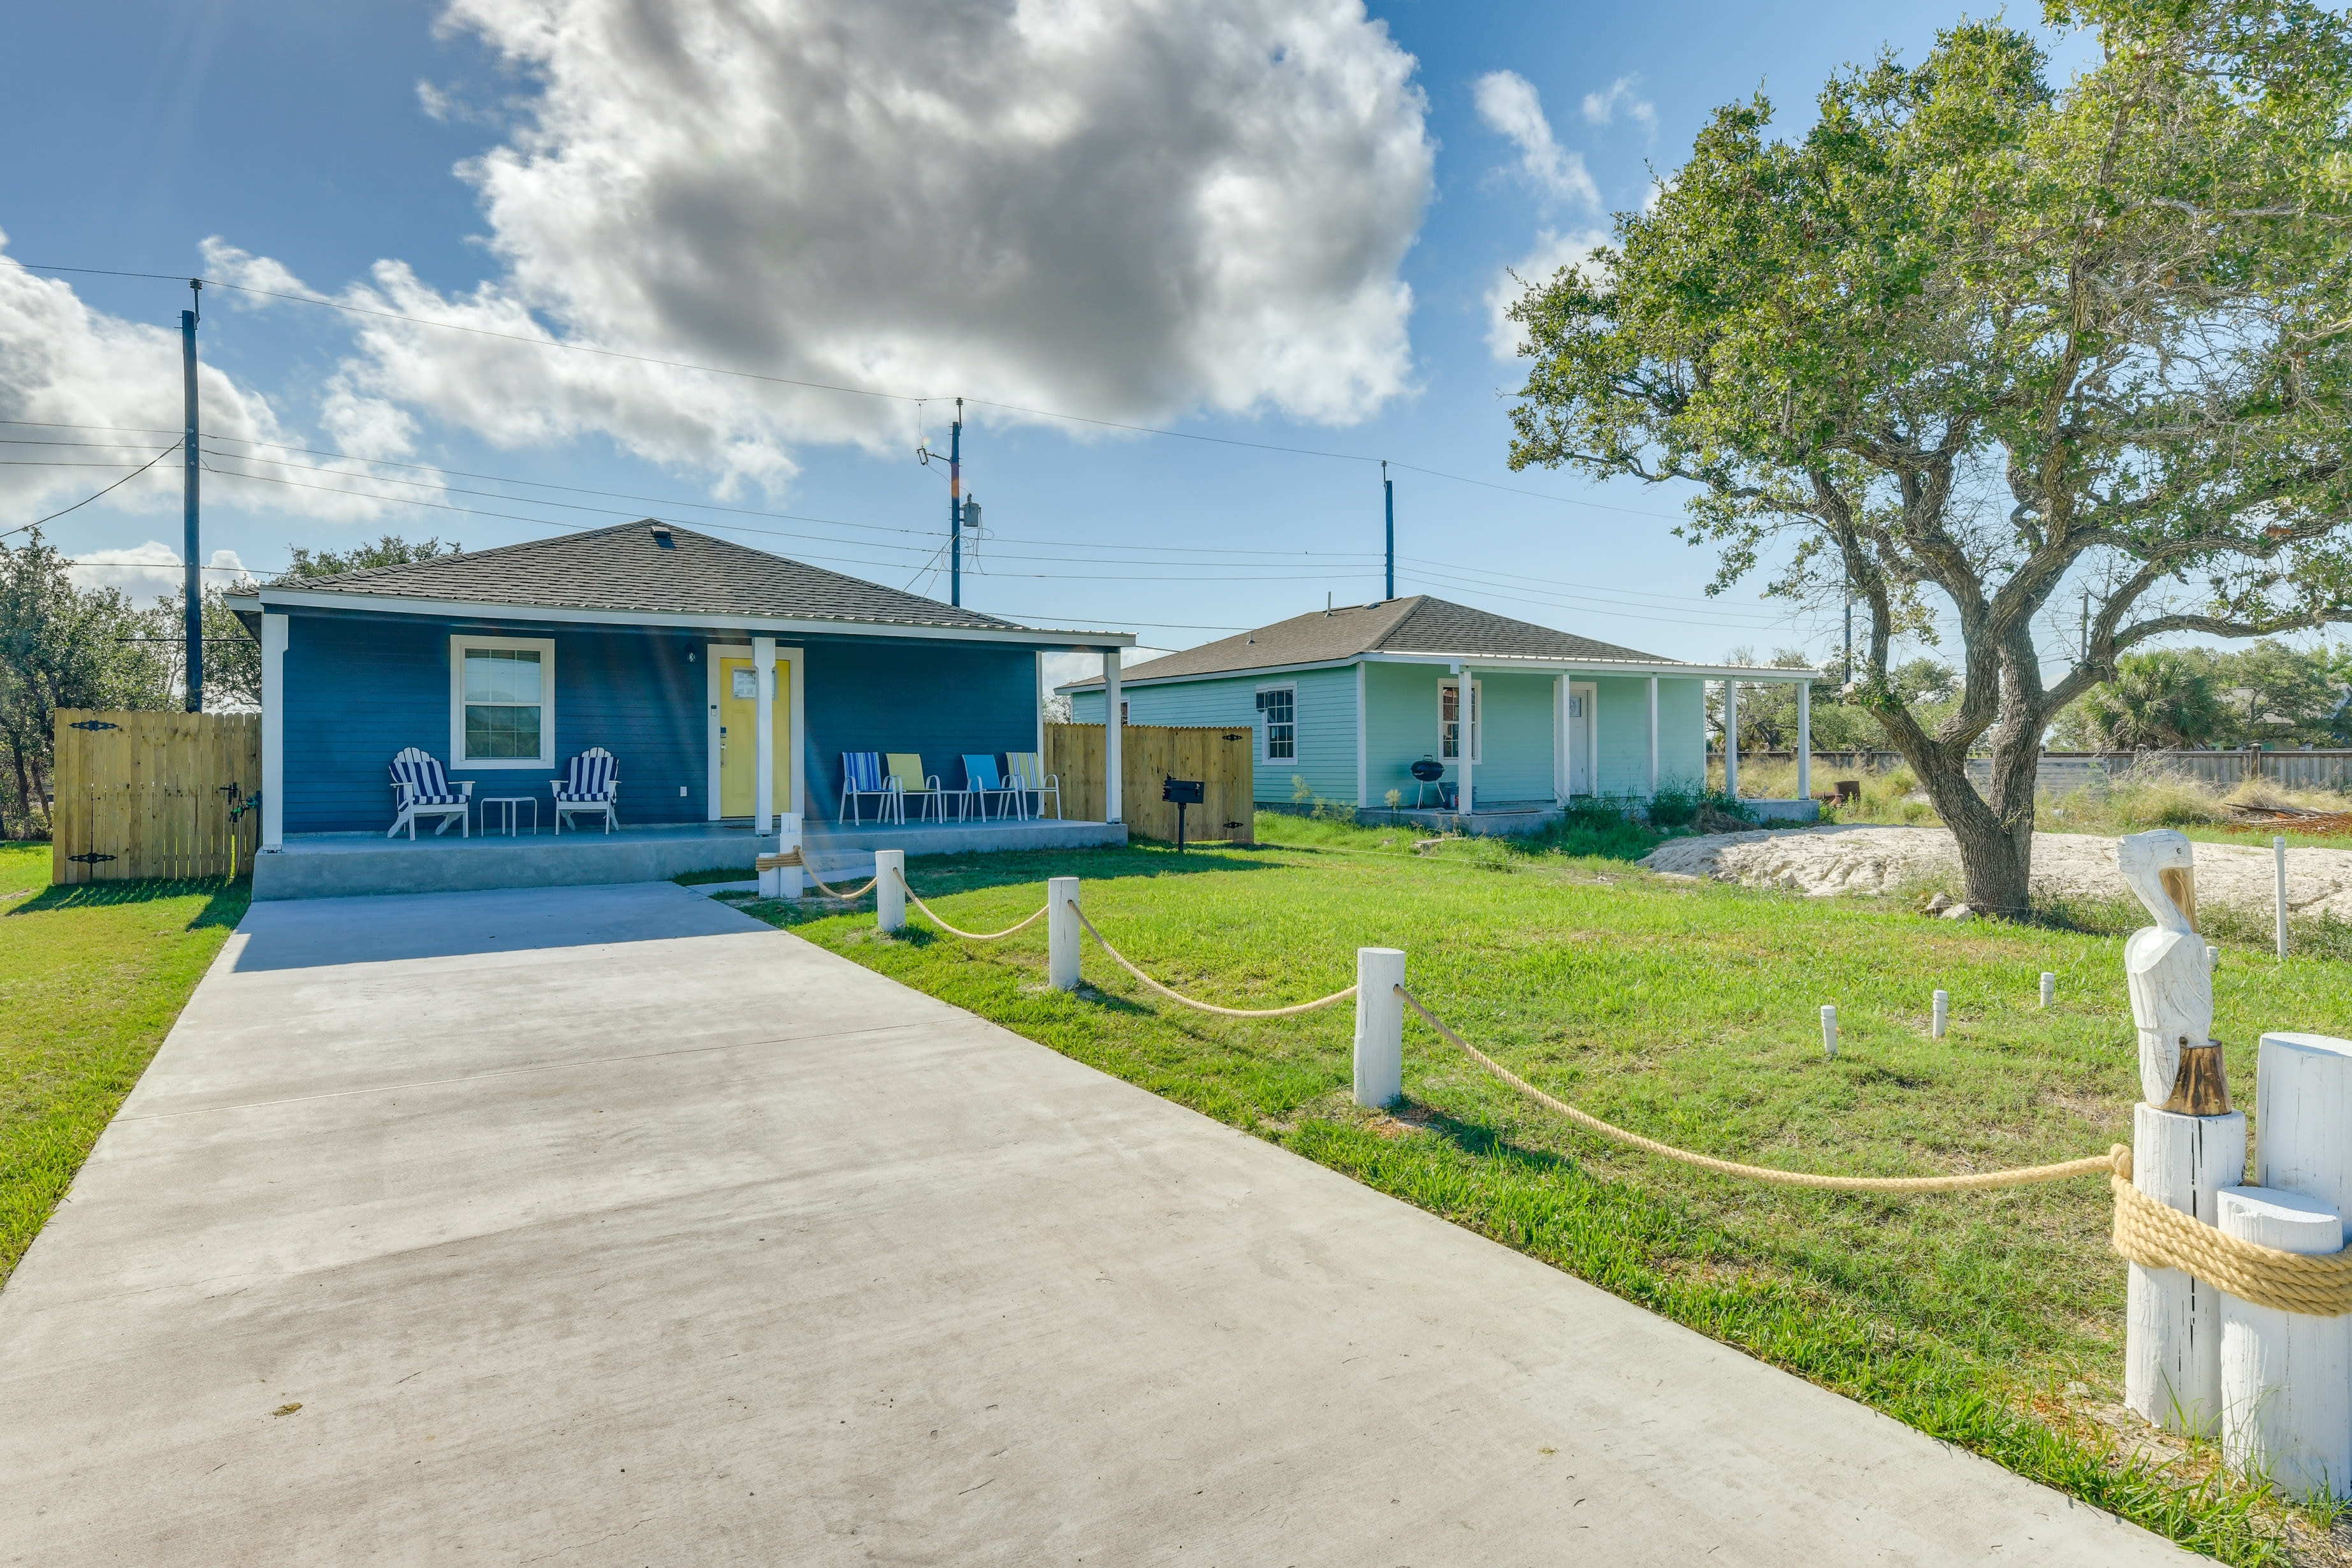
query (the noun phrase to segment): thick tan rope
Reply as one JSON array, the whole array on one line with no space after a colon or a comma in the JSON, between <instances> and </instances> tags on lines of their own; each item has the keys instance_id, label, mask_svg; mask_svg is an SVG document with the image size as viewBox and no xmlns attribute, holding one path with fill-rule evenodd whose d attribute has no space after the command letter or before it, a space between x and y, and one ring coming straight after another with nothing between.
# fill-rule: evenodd
<instances>
[{"instance_id":1,"label":"thick tan rope","mask_svg":"<svg viewBox=\"0 0 2352 1568\"><path fill-rule=\"evenodd\" d=\"M1358 988L1354 985L1316 1000L1283 1007L1265 1009L1239 1009L1205 1003L1181 994L1150 977L1111 945L1073 900L1068 907L1106 953L1152 991L1191 1008L1219 1016L1244 1018L1265 1018L1294 1016L1318 1010L1355 996Z\"/></svg>"},{"instance_id":2,"label":"thick tan rope","mask_svg":"<svg viewBox=\"0 0 2352 1568\"><path fill-rule=\"evenodd\" d=\"M1907 1178L1863 1178L1818 1175L1752 1166L1697 1154L1621 1129L1538 1089L1464 1040L1401 985L1395 992L1439 1034L1523 1095L1600 1135L1661 1156L1718 1173L1781 1184L1850 1192L1924 1192L1985 1189L2051 1181L2099 1172L2107 1173L2114 1202L2111 1244L2117 1255L2144 1267L2179 1268L2252 1305L2327 1318L2352 1312L2352 1249L2316 1255L2296 1254L2236 1238L2138 1190L2132 1183L2132 1152L2119 1142L2105 1155L2047 1165L1958 1176Z\"/></svg>"},{"instance_id":3,"label":"thick tan rope","mask_svg":"<svg viewBox=\"0 0 2352 1568\"><path fill-rule=\"evenodd\" d=\"M1792 1172L1734 1163L1675 1148L1613 1125L1537 1089L1462 1039L1402 985L1395 987L1397 994L1443 1037L1526 1097L1564 1116L1591 1131L1634 1148L1717 1173L1780 1184L1845 1192L1927 1192L1988 1189L2059 1180L2116 1171L2118 1152L2128 1171L2128 1152L2117 1144L2108 1154L2042 1166L1956 1175L1927 1177L1849 1177Z\"/></svg>"},{"instance_id":4,"label":"thick tan rope","mask_svg":"<svg viewBox=\"0 0 2352 1568\"><path fill-rule=\"evenodd\" d=\"M758 857L754 869L761 870L799 868L814 885L830 897L846 901L861 897L878 883L879 874L857 889L845 893L827 883L808 866L801 849L794 848Z\"/></svg>"},{"instance_id":5,"label":"thick tan rope","mask_svg":"<svg viewBox=\"0 0 2352 1568\"><path fill-rule=\"evenodd\" d=\"M2140 1191L2131 1183L2129 1152L2122 1151L2117 1172L2110 1178L2115 1202L2111 1246L2120 1255L2145 1267L2179 1268L2252 1305L2330 1318L2352 1312L2352 1250L2314 1255L2295 1254L2234 1237Z\"/></svg>"},{"instance_id":6,"label":"thick tan rope","mask_svg":"<svg viewBox=\"0 0 2352 1568\"><path fill-rule=\"evenodd\" d=\"M898 879L908 898L931 921L951 934L971 941L994 941L1013 934L1030 925L1048 911L1050 904L1043 905L1030 915L1015 924L994 933L976 933L963 931L940 917L915 893L900 873Z\"/></svg>"}]
</instances>

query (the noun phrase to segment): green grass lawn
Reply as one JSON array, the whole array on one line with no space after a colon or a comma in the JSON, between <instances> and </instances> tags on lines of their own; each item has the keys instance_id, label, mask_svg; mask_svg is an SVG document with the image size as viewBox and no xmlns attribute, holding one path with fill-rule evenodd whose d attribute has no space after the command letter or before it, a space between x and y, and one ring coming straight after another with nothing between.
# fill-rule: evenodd
<instances>
[{"instance_id":1,"label":"green grass lawn","mask_svg":"<svg viewBox=\"0 0 2352 1568\"><path fill-rule=\"evenodd\" d=\"M1087 913L1126 953L1168 984L1231 1006L1286 1005L1349 985L1360 944L1406 949L1411 988L1465 1037L1540 1087L1620 1123L1689 1149L1799 1170L1896 1175L1983 1170L2094 1154L2127 1137L2137 1058L2115 933L1923 920L1889 901L1829 900L1651 877L1626 862L1638 840L1584 856L1468 844L1415 857L1410 833L1262 816L1260 848L1174 853L1162 847L918 861L913 885L959 925L996 930L1037 907L1047 874L1082 876ZM916 930L895 941L874 932L870 900L751 908L843 954L1071 1056L1560 1267L1656 1311L2231 1563L2276 1561L2331 1522L2260 1501L2217 1473L2210 1452L2134 1459L2116 1440L2126 1267L2105 1247L2109 1202L2103 1182L1899 1200L1762 1187L1602 1144L1519 1098L1408 1018L1404 1103L1387 1115L1350 1105L1350 1009L1263 1023L1222 1020L1158 1002L1089 945L1080 994L1046 988L1045 925L985 947ZM2232 1047L2232 1091L2251 1106L2254 1037L2266 1027L2352 1033L2352 968L2321 957L2275 963L2232 952L2217 978L2217 1031ZM1841 1055L1825 1060L1818 1030L1822 1003L1840 1008ZM1931 990L1951 992L1950 1036L1927 1037ZM2038 1009L2038 974L2058 973L2057 1006Z\"/></svg>"},{"instance_id":2,"label":"green grass lawn","mask_svg":"<svg viewBox=\"0 0 2352 1568\"><path fill-rule=\"evenodd\" d=\"M49 846L0 845L0 1282L5 1280L68 1189L96 1139L136 1082L194 987L247 907L247 883L128 882L51 888Z\"/></svg>"}]
</instances>

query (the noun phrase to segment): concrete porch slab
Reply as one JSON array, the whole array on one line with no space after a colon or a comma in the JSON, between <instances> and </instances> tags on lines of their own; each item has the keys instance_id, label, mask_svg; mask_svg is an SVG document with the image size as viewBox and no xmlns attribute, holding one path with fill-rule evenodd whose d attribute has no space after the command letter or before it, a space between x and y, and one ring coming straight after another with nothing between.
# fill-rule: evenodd
<instances>
[{"instance_id":1,"label":"concrete porch slab","mask_svg":"<svg viewBox=\"0 0 2352 1568\"><path fill-rule=\"evenodd\" d=\"M0 1561L21 1564L555 1562L606 1568L647 1564L1723 1563L1759 1568L2017 1563L2134 1568L2193 1561L2154 1537L1692 1333L1510 1250L1052 1052L679 888L658 884L256 905L0 1299Z\"/></svg>"},{"instance_id":2,"label":"concrete porch slab","mask_svg":"<svg viewBox=\"0 0 2352 1568\"><path fill-rule=\"evenodd\" d=\"M414 840L372 833L289 837L282 849L254 858L254 897L256 901L662 881L684 873L751 867L757 855L775 848L776 837L754 836L747 824L709 823L532 835L422 833ZM1124 825L1018 818L1008 821L910 825L807 823L803 849L820 876L871 875L877 847L900 847L912 856L1064 847L1073 849L1126 843Z\"/></svg>"}]
</instances>

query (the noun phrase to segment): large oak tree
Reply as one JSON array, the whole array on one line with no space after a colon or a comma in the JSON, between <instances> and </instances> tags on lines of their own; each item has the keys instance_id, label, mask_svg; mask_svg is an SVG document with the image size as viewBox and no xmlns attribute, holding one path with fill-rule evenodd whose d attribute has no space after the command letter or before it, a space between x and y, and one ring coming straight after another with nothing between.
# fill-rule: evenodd
<instances>
[{"instance_id":1,"label":"large oak tree","mask_svg":"<svg viewBox=\"0 0 2352 1568\"><path fill-rule=\"evenodd\" d=\"M1818 604L1850 592L1869 612L1868 652L1854 691L1912 766L1958 843L1970 903L2011 914L2027 908L2036 754L2050 717L2114 669L2120 653L2170 633L2257 637L2352 617L2352 40L2342 19L2313 5L2243 0L2094 0L2049 10L2053 25L2093 30L2100 63L2059 87L2032 38L1995 24L1957 26L1916 68L1887 58L1830 80L1803 137L1775 141L1764 100L1720 109L1647 211L1619 216L1612 247L1529 289L1516 310L1535 363L1514 416L1511 462L1697 484L1683 534L1720 550L1719 586L1762 571L1772 593ZM1889 679L1892 645L1937 625L1958 630L1961 699L1944 717L1924 721ZM1991 756L1988 787L1971 785L1964 763L1973 750Z\"/></svg>"}]
</instances>

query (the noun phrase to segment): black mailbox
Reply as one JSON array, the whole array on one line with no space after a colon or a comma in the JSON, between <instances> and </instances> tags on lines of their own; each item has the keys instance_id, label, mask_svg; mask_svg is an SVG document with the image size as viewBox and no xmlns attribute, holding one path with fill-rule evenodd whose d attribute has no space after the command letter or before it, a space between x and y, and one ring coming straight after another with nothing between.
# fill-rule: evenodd
<instances>
[{"instance_id":1,"label":"black mailbox","mask_svg":"<svg viewBox=\"0 0 2352 1568\"><path fill-rule=\"evenodd\" d=\"M1204 804L1204 783L1198 780L1181 780L1163 774L1163 802L1177 804L1179 810L1177 849L1181 853L1185 841L1185 814L1190 804Z\"/></svg>"}]
</instances>

